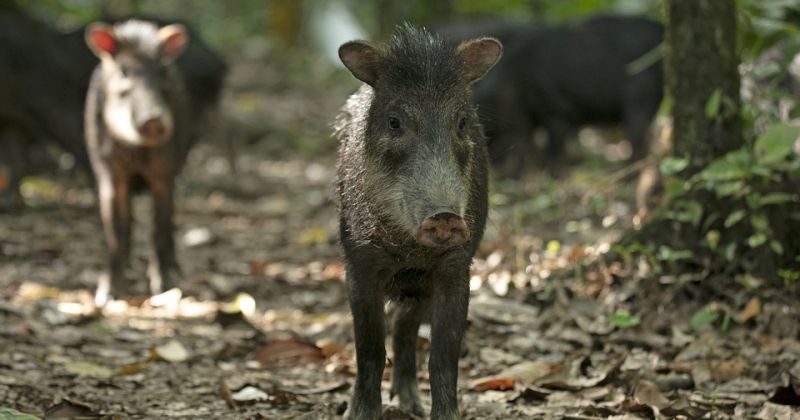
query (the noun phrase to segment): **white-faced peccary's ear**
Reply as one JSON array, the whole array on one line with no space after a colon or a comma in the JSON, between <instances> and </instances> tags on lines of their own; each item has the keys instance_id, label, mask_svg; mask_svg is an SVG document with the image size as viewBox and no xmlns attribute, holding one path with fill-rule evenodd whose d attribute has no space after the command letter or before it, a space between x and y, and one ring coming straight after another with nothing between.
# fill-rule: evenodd
<instances>
[{"instance_id":1,"label":"white-faced peccary's ear","mask_svg":"<svg viewBox=\"0 0 800 420\"><path fill-rule=\"evenodd\" d=\"M86 43L90 49L97 57L102 59L112 57L115 53L118 46L117 40L112 26L105 23L97 22L87 26L85 30L85 39Z\"/></svg>"},{"instance_id":2,"label":"white-faced peccary's ear","mask_svg":"<svg viewBox=\"0 0 800 420\"><path fill-rule=\"evenodd\" d=\"M338 53L342 62L355 77L363 82L373 86L377 79L378 75L378 71L379 53L377 49L365 42L361 41L352 41L344 44L340 47Z\"/></svg>"},{"instance_id":3,"label":"white-faced peccary's ear","mask_svg":"<svg viewBox=\"0 0 800 420\"><path fill-rule=\"evenodd\" d=\"M161 53L165 57L171 59L175 59L183 52L189 41L188 33L184 25L178 24L171 24L158 29L158 35Z\"/></svg>"},{"instance_id":4,"label":"white-faced peccary's ear","mask_svg":"<svg viewBox=\"0 0 800 420\"><path fill-rule=\"evenodd\" d=\"M501 43L497 40L493 38L479 38L462 42L457 48L457 55L461 58L463 63L462 74L467 83L471 83L480 79L497 63L501 56L503 48Z\"/></svg>"}]
</instances>

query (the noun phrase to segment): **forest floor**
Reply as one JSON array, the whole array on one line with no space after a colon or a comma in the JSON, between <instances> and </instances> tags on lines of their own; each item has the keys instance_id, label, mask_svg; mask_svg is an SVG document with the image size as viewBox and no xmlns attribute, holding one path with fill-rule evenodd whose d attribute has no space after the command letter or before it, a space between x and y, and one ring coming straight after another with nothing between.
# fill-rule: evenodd
<instances>
[{"instance_id":1,"label":"forest floor","mask_svg":"<svg viewBox=\"0 0 800 420\"><path fill-rule=\"evenodd\" d=\"M308 86L308 92L273 89L261 97L246 93L271 71L243 58L230 77L238 82L226 93L223 109L238 141L234 153L217 143L200 144L192 153L180 181L176 235L183 274L177 289L155 297L144 296L146 259L149 251L150 202L142 196L135 201L134 256L130 279L141 288L142 298L113 301L101 314L93 313L92 294L97 277L103 272L106 252L92 191L83 183L38 176L25 182L26 209L18 214L0 214L0 420L24 412L38 417L335 419L340 417L349 399L355 372L352 323L347 302L331 185L335 172L335 144L329 138L328 122L353 85L345 85L319 100L320 86ZM616 238L633 227L633 185L615 181L612 172L622 166L608 163L602 155L618 146L584 135L584 160L556 181L534 170L519 181L494 181L491 197L492 209L485 239L472 267L469 321L459 375L461 407L466 419L593 418L800 418L800 306L795 295L751 277L727 278L700 271L676 277L659 274L644 260L614 261L606 257ZM431 407L426 364L429 329L423 326L419 339L420 385L426 407ZM388 362L383 385L384 419L409 419L388 396L392 353L387 339ZM295 152L280 151L290 142Z\"/></svg>"}]
</instances>

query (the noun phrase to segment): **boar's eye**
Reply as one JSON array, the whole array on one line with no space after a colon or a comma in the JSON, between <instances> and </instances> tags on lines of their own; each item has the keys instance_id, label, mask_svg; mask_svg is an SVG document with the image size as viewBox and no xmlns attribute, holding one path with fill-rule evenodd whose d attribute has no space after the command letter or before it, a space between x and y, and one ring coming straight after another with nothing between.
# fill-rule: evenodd
<instances>
[{"instance_id":1,"label":"boar's eye","mask_svg":"<svg viewBox=\"0 0 800 420\"><path fill-rule=\"evenodd\" d=\"M458 128L461 132L462 131L465 129L466 125L466 118L462 116L463 117L460 117L458 124Z\"/></svg>"},{"instance_id":2,"label":"boar's eye","mask_svg":"<svg viewBox=\"0 0 800 420\"><path fill-rule=\"evenodd\" d=\"M391 131L397 131L401 128L401 124L399 119L396 117L389 117L388 120L388 126Z\"/></svg>"}]
</instances>

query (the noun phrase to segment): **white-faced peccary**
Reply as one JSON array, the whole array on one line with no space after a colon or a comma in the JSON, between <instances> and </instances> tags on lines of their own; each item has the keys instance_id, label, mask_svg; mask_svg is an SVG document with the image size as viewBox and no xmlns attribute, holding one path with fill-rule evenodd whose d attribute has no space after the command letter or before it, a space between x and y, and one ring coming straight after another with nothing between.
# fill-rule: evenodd
<instances>
[{"instance_id":1,"label":"white-faced peccary","mask_svg":"<svg viewBox=\"0 0 800 420\"><path fill-rule=\"evenodd\" d=\"M153 237L154 247L149 266L150 292L154 294L169 288L178 269L174 250L173 227L174 183L189 148L188 108L182 80L173 62L187 45L188 36L184 26L177 24L161 27L146 21L131 20L111 26L100 22L86 28L86 41L90 48L101 60L92 77L87 95L85 115L85 134L90 161L97 180L101 216L110 255L109 275L101 277L96 294L96 303L103 306L111 292L129 292L124 274L130 252L131 207L130 198L137 185L145 185L152 195L154 215Z\"/></svg>"},{"instance_id":2,"label":"white-faced peccary","mask_svg":"<svg viewBox=\"0 0 800 420\"><path fill-rule=\"evenodd\" d=\"M430 316L432 328L432 346L429 365L432 397L432 419L460 418L457 399L458 364L469 299L469 266L483 234L487 212L487 155L484 136L470 96L471 86L497 62L503 46L493 38L474 39L457 45L408 25L399 28L384 49L357 40L340 46L339 57L354 76L365 83L347 102L338 119L335 132L341 143L338 176L341 240L344 250L356 345L357 375L354 393L345 417L353 419L377 419L381 414L381 379L385 361L384 304L387 298L398 303L393 329L393 350L392 395L398 395L401 408L417 415L424 415L416 381L416 340L421 320Z\"/></svg>"},{"instance_id":3,"label":"white-faced peccary","mask_svg":"<svg viewBox=\"0 0 800 420\"><path fill-rule=\"evenodd\" d=\"M68 32L62 32L38 20L15 2L0 2L0 180L5 179L9 182L0 182L0 211L21 208L24 203L19 192L19 184L22 177L51 170L57 166L48 150L53 143L74 157L76 169L92 174L84 139L83 114L87 89L98 60L85 43L85 27ZM175 61L185 83L192 123L190 137L192 142L212 132L218 117L218 103L226 71L226 64L188 25L184 25L192 41ZM149 17L135 18L155 23L160 27L183 22ZM122 22L131 18L121 18L113 22Z\"/></svg>"}]
</instances>

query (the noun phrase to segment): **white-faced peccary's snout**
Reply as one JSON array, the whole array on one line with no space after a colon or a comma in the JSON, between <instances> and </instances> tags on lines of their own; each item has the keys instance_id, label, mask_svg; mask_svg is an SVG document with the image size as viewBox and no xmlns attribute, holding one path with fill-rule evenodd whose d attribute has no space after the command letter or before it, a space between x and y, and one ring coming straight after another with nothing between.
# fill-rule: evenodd
<instances>
[{"instance_id":1,"label":"white-faced peccary's snout","mask_svg":"<svg viewBox=\"0 0 800 420\"><path fill-rule=\"evenodd\" d=\"M445 212L426 218L419 227L416 234L417 241L424 246L435 248L448 248L461 245L469 239L470 233L465 221L462 217L452 213Z\"/></svg>"},{"instance_id":2,"label":"white-faced peccary's snout","mask_svg":"<svg viewBox=\"0 0 800 420\"><path fill-rule=\"evenodd\" d=\"M148 140L159 142L165 140L168 136L167 127L162 119L158 117L148 119L139 125L138 129L142 137Z\"/></svg>"}]
</instances>

